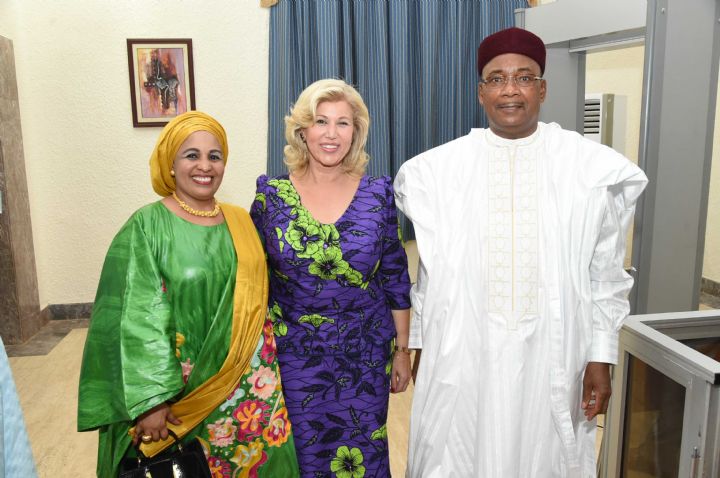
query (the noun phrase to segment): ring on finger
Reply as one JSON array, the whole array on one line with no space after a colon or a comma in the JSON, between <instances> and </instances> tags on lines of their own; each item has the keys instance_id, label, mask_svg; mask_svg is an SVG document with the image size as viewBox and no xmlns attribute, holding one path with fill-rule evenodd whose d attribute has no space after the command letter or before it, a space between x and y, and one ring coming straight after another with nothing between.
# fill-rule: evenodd
<instances>
[{"instance_id":1,"label":"ring on finger","mask_svg":"<svg viewBox=\"0 0 720 478\"><path fill-rule=\"evenodd\" d=\"M144 443L148 443L152 441L152 436L150 435L142 435L141 437L141 441Z\"/></svg>"}]
</instances>

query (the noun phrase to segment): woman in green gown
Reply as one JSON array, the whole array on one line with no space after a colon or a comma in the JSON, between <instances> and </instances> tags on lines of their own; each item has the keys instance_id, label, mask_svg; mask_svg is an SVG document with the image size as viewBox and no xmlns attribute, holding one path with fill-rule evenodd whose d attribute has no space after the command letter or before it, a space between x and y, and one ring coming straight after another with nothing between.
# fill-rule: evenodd
<instances>
[{"instance_id":1,"label":"woman in green gown","mask_svg":"<svg viewBox=\"0 0 720 478\"><path fill-rule=\"evenodd\" d=\"M99 430L98 477L117 477L121 459L135 454L134 443L149 457L172 444L168 428L184 441L197 437L203 446L213 477L298 477L295 448L280 381L271 324L266 319L268 279L263 250L247 211L215 200L227 159L227 140L223 126L206 114L192 111L174 118L163 130L150 160L153 189L164 199L135 211L113 240L104 263L84 352L79 386L78 431Z\"/></svg>"}]
</instances>

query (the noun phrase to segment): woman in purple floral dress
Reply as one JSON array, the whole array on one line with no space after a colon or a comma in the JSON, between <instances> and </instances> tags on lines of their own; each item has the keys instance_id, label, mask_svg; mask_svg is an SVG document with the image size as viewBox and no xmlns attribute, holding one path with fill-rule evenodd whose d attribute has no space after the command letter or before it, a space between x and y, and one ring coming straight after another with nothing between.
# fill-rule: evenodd
<instances>
[{"instance_id":1,"label":"woman in purple floral dress","mask_svg":"<svg viewBox=\"0 0 720 478\"><path fill-rule=\"evenodd\" d=\"M389 393L405 391L411 375L408 345L410 301L406 254L402 246L390 178L364 176L368 157L364 150L369 124L368 110L356 90L340 80L321 80L309 86L300 96L287 120L285 158L290 174L271 179L264 175L257 179L257 196L250 213L265 243L270 271L270 315L276 337L286 402L293 429L302 477L389 478L390 474L386 425Z\"/></svg>"}]
</instances>

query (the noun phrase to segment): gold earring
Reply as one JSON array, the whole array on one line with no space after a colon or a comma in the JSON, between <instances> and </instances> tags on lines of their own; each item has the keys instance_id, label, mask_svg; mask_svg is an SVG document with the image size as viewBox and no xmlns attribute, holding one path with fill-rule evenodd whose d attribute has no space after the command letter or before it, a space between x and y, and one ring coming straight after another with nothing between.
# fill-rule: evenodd
<instances>
[{"instance_id":1,"label":"gold earring","mask_svg":"<svg viewBox=\"0 0 720 478\"><path fill-rule=\"evenodd\" d=\"M172 170L170 171L170 175L174 177L175 176L175 172L176 171Z\"/></svg>"}]
</instances>

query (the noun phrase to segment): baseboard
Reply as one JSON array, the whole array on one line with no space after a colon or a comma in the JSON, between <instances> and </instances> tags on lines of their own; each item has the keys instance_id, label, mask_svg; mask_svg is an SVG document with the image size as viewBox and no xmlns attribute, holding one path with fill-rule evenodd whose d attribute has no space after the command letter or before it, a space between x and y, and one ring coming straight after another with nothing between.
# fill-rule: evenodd
<instances>
[{"instance_id":1,"label":"baseboard","mask_svg":"<svg viewBox=\"0 0 720 478\"><path fill-rule=\"evenodd\" d=\"M701 290L702 292L716 297L720 297L720 283L713 280L709 279L703 277L701 281Z\"/></svg>"},{"instance_id":2,"label":"baseboard","mask_svg":"<svg viewBox=\"0 0 720 478\"><path fill-rule=\"evenodd\" d=\"M93 303L72 303L70 304L51 304L43 309L42 314L49 320L83 319L89 319L92 312Z\"/></svg>"}]
</instances>

